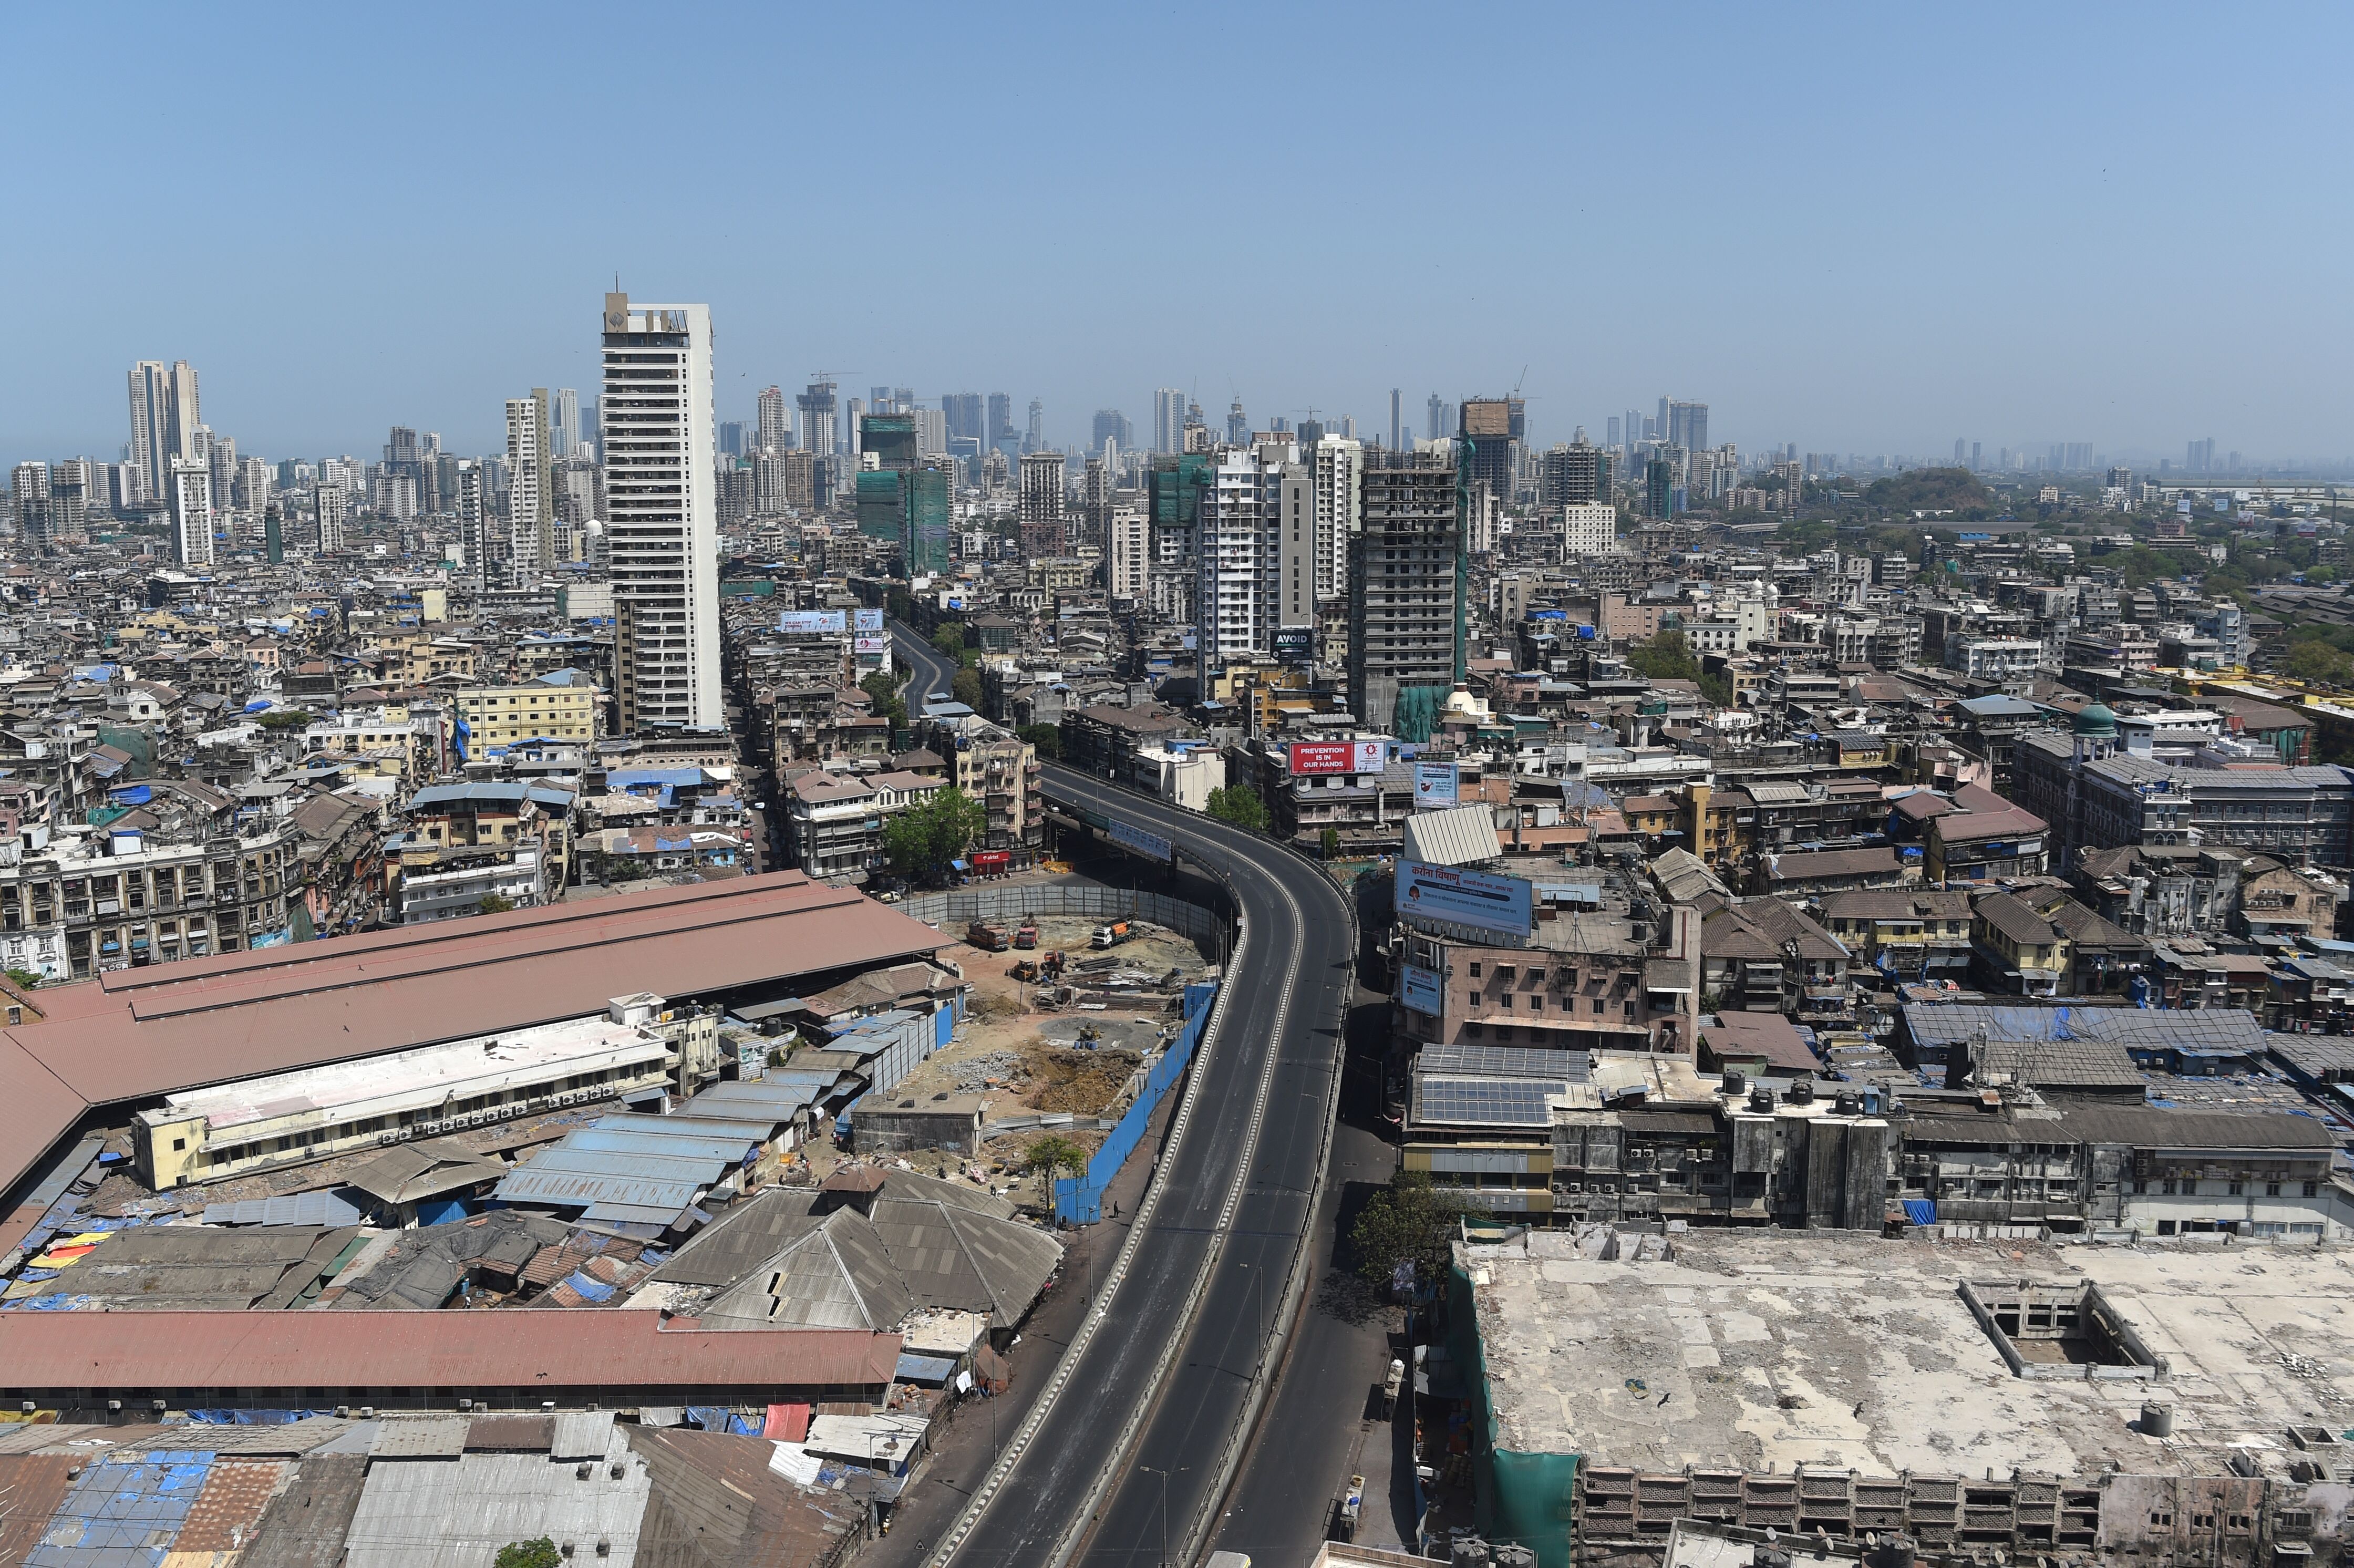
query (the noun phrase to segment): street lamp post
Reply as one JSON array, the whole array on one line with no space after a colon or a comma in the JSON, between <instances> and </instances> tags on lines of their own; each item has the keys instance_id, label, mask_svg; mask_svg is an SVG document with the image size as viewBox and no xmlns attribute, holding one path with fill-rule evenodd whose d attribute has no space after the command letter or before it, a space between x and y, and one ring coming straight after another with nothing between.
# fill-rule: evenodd
<instances>
[{"instance_id":1,"label":"street lamp post","mask_svg":"<svg viewBox=\"0 0 2354 1568\"><path fill-rule=\"evenodd\" d=\"M1161 1486L1161 1568L1170 1568L1169 1540L1168 1484L1172 1469L1140 1466L1140 1470L1158 1476ZM1175 1473L1183 1473L1190 1467L1175 1467Z\"/></svg>"}]
</instances>

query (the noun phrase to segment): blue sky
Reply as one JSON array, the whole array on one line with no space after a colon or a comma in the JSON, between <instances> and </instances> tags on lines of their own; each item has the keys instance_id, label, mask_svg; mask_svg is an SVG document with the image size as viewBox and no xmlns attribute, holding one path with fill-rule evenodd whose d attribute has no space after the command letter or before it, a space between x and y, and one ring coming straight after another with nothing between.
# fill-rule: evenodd
<instances>
[{"instance_id":1,"label":"blue sky","mask_svg":"<svg viewBox=\"0 0 2354 1568\"><path fill-rule=\"evenodd\" d=\"M536 385L592 387L595 315L615 271L636 297L712 303L721 418L749 418L758 388L832 368L848 394L875 383L1042 397L1050 440L1080 443L1098 406L1148 426L1152 387L1185 386L1216 418L1237 388L1256 423L1315 408L1386 429L1388 388L1454 397L1526 385L1533 436L1547 442L1667 394L1709 401L1716 439L1864 453L2087 440L2107 452L2179 455L2192 435L2262 458L2343 458L2350 343L2340 67L2354 30L2345 7L1087 6L1060 10L907 4L885 7L20 7L0 120L12 214L1 241L0 460L113 452L125 435L124 370L139 356L193 361L209 424L262 457L375 451L394 422L438 430L460 452L494 445L503 398Z\"/></svg>"}]
</instances>

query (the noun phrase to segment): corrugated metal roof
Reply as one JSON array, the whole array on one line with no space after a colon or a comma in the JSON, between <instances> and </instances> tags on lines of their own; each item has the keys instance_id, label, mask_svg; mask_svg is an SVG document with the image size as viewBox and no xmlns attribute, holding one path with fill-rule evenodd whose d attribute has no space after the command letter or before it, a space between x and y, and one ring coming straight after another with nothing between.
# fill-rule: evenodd
<instances>
[{"instance_id":1,"label":"corrugated metal roof","mask_svg":"<svg viewBox=\"0 0 2354 1568\"><path fill-rule=\"evenodd\" d=\"M815 1330L705 1331L667 1324L654 1312L191 1311L152 1315L126 1333L121 1319L104 1314L0 1313L0 1390L184 1388L203 1391L332 1384L344 1387L734 1386L869 1385L887 1381L901 1343L897 1335Z\"/></svg>"},{"instance_id":2,"label":"corrugated metal roof","mask_svg":"<svg viewBox=\"0 0 2354 1568\"><path fill-rule=\"evenodd\" d=\"M614 1418L612 1412L565 1412L555 1415L548 1454L557 1460L574 1460L604 1457L613 1439Z\"/></svg>"},{"instance_id":3,"label":"corrugated metal roof","mask_svg":"<svg viewBox=\"0 0 2354 1568\"><path fill-rule=\"evenodd\" d=\"M207 1205L204 1214L205 1224L231 1226L281 1225L339 1226L357 1224L365 1216L359 1208L332 1190L320 1189L300 1193Z\"/></svg>"},{"instance_id":4,"label":"corrugated metal roof","mask_svg":"<svg viewBox=\"0 0 2354 1568\"><path fill-rule=\"evenodd\" d=\"M345 1539L345 1568L477 1568L505 1544L546 1536L573 1562L631 1564L651 1485L647 1468L632 1461L627 1445L616 1437L585 1477L541 1454L475 1453L451 1461L371 1466Z\"/></svg>"},{"instance_id":5,"label":"corrugated metal roof","mask_svg":"<svg viewBox=\"0 0 2354 1568\"><path fill-rule=\"evenodd\" d=\"M452 1457L465 1450L472 1419L464 1415L433 1415L411 1417L382 1417L369 1453L376 1458Z\"/></svg>"},{"instance_id":6,"label":"corrugated metal roof","mask_svg":"<svg viewBox=\"0 0 2354 1568\"><path fill-rule=\"evenodd\" d=\"M1440 865L1458 865L1495 859L1502 853L1490 807L1483 804L1416 813L1404 823L1404 858Z\"/></svg>"}]
</instances>

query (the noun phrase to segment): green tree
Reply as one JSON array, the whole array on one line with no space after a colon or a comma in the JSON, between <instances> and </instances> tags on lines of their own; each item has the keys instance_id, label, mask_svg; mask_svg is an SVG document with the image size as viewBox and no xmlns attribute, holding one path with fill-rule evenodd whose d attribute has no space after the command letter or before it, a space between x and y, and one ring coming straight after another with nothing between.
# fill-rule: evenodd
<instances>
[{"instance_id":1,"label":"green tree","mask_svg":"<svg viewBox=\"0 0 2354 1568\"><path fill-rule=\"evenodd\" d=\"M1230 786L1214 789L1210 793L1206 804L1207 814L1250 832L1264 832L1267 821L1266 805L1257 792L1245 786Z\"/></svg>"},{"instance_id":2,"label":"green tree","mask_svg":"<svg viewBox=\"0 0 2354 1568\"><path fill-rule=\"evenodd\" d=\"M979 712L984 700L981 676L976 669L967 667L959 669L953 675L950 690L955 700Z\"/></svg>"},{"instance_id":3,"label":"green tree","mask_svg":"<svg viewBox=\"0 0 2354 1568\"><path fill-rule=\"evenodd\" d=\"M1350 1234L1358 1273L1381 1285L1390 1282L1397 1264L1410 1261L1419 1283L1432 1287L1444 1280L1449 1259L1449 1245L1463 1217L1489 1218L1485 1212L1437 1191L1428 1172L1400 1169L1394 1174L1388 1187L1373 1196L1359 1215Z\"/></svg>"},{"instance_id":4,"label":"green tree","mask_svg":"<svg viewBox=\"0 0 2354 1568\"><path fill-rule=\"evenodd\" d=\"M2284 673L2307 683L2335 685L2354 684L2354 658L2319 639L2294 641L2283 661Z\"/></svg>"},{"instance_id":5,"label":"green tree","mask_svg":"<svg viewBox=\"0 0 2354 1568\"><path fill-rule=\"evenodd\" d=\"M550 1537L543 1536L534 1540L514 1542L501 1548L494 1558L494 1568L563 1568L563 1557Z\"/></svg>"},{"instance_id":6,"label":"green tree","mask_svg":"<svg viewBox=\"0 0 2354 1568\"><path fill-rule=\"evenodd\" d=\"M1697 682L1702 673L1683 631L1671 628L1660 630L1646 642L1635 645L1627 652L1627 662L1630 669L1649 679L1681 679Z\"/></svg>"},{"instance_id":7,"label":"green tree","mask_svg":"<svg viewBox=\"0 0 2354 1568\"><path fill-rule=\"evenodd\" d=\"M870 698L873 714L888 719L895 732L907 728L907 716L905 705L893 676L878 669L865 677L860 685Z\"/></svg>"},{"instance_id":8,"label":"green tree","mask_svg":"<svg viewBox=\"0 0 2354 1568\"><path fill-rule=\"evenodd\" d=\"M1338 858L1341 849L1341 838L1337 830L1328 826L1322 830L1320 835L1320 849L1324 858L1330 860Z\"/></svg>"},{"instance_id":9,"label":"green tree","mask_svg":"<svg viewBox=\"0 0 2354 1568\"><path fill-rule=\"evenodd\" d=\"M937 879L986 829L986 815L981 804L952 786L938 790L930 799L891 818L885 826L883 848L887 863L903 875Z\"/></svg>"},{"instance_id":10,"label":"green tree","mask_svg":"<svg viewBox=\"0 0 2354 1568\"><path fill-rule=\"evenodd\" d=\"M1087 1152L1076 1142L1058 1135L1049 1135L1034 1140L1024 1152L1024 1168L1033 1174L1043 1174L1050 1183L1058 1171L1068 1170L1076 1174L1084 1171L1087 1162Z\"/></svg>"},{"instance_id":11,"label":"green tree","mask_svg":"<svg viewBox=\"0 0 2354 1568\"><path fill-rule=\"evenodd\" d=\"M297 729L306 727L315 721L315 715L310 712L299 709L279 708L270 710L258 715L255 721L263 728L272 730Z\"/></svg>"},{"instance_id":12,"label":"green tree","mask_svg":"<svg viewBox=\"0 0 2354 1568\"><path fill-rule=\"evenodd\" d=\"M932 634L930 641L937 651L951 657L960 656L966 645L966 629L961 622L950 621L942 624Z\"/></svg>"},{"instance_id":13,"label":"green tree","mask_svg":"<svg viewBox=\"0 0 2354 1568\"><path fill-rule=\"evenodd\" d=\"M5 972L9 982L21 991L34 989L41 983L42 976L37 972L10 966Z\"/></svg>"},{"instance_id":14,"label":"green tree","mask_svg":"<svg viewBox=\"0 0 2354 1568\"><path fill-rule=\"evenodd\" d=\"M1059 760L1061 755L1059 727L1050 725L1034 725L1019 728L1016 732L1020 739L1033 747L1035 755L1043 761Z\"/></svg>"},{"instance_id":15,"label":"green tree","mask_svg":"<svg viewBox=\"0 0 2354 1568\"><path fill-rule=\"evenodd\" d=\"M509 912L516 907L514 902L503 895L493 892L483 895L478 903L481 912L487 915Z\"/></svg>"}]
</instances>

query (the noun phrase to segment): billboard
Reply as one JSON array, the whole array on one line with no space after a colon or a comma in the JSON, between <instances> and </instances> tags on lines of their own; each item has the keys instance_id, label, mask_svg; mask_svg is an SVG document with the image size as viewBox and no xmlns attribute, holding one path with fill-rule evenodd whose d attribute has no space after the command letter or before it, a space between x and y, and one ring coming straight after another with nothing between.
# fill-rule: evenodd
<instances>
[{"instance_id":1,"label":"billboard","mask_svg":"<svg viewBox=\"0 0 2354 1568\"><path fill-rule=\"evenodd\" d=\"M890 651L891 640L887 635L860 633L854 638L854 651L859 655L875 655L885 654Z\"/></svg>"},{"instance_id":2,"label":"billboard","mask_svg":"<svg viewBox=\"0 0 2354 1568\"><path fill-rule=\"evenodd\" d=\"M1443 991L1440 975L1432 969L1409 965L1401 967L1401 1002L1408 1009L1434 1017L1441 1014Z\"/></svg>"},{"instance_id":3,"label":"billboard","mask_svg":"<svg viewBox=\"0 0 2354 1568\"><path fill-rule=\"evenodd\" d=\"M1377 740L1337 742L1292 742L1289 748L1289 768L1293 776L1314 775L1321 776L1373 773L1383 769L1385 746Z\"/></svg>"},{"instance_id":4,"label":"billboard","mask_svg":"<svg viewBox=\"0 0 2354 1568\"><path fill-rule=\"evenodd\" d=\"M1272 651L1276 659L1288 662L1306 662L1312 657L1313 628L1302 626L1298 627L1278 627L1273 631Z\"/></svg>"},{"instance_id":5,"label":"billboard","mask_svg":"<svg viewBox=\"0 0 2354 1568\"><path fill-rule=\"evenodd\" d=\"M1403 917L1415 917L1494 931L1525 939L1532 928L1532 886L1526 879L1412 861L1401 861L1395 877L1395 910Z\"/></svg>"},{"instance_id":6,"label":"billboard","mask_svg":"<svg viewBox=\"0 0 2354 1568\"><path fill-rule=\"evenodd\" d=\"M885 630L884 611L877 609L862 609L855 612L853 625L855 631L864 634L882 634Z\"/></svg>"},{"instance_id":7,"label":"billboard","mask_svg":"<svg viewBox=\"0 0 2354 1568\"><path fill-rule=\"evenodd\" d=\"M784 612L779 616L778 630L783 632L798 634L839 634L846 630L846 620L843 610L797 610Z\"/></svg>"},{"instance_id":8,"label":"billboard","mask_svg":"<svg viewBox=\"0 0 2354 1568\"><path fill-rule=\"evenodd\" d=\"M1415 768L1415 803L1417 810L1452 808L1458 804L1459 785L1458 765L1451 762L1416 762Z\"/></svg>"}]
</instances>

